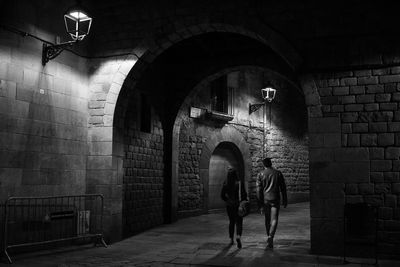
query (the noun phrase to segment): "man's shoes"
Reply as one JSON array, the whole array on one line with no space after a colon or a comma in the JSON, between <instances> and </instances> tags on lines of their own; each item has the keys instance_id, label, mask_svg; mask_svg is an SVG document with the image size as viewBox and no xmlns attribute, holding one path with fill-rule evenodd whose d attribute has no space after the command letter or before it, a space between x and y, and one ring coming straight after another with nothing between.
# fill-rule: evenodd
<instances>
[{"instance_id":1,"label":"man's shoes","mask_svg":"<svg viewBox=\"0 0 400 267\"><path fill-rule=\"evenodd\" d=\"M237 246L240 250L242 247L241 239L239 238L236 239L237 243Z\"/></svg>"},{"instance_id":2,"label":"man's shoes","mask_svg":"<svg viewBox=\"0 0 400 267\"><path fill-rule=\"evenodd\" d=\"M232 237L230 240L229 246L232 246L234 243L234 239Z\"/></svg>"},{"instance_id":3,"label":"man's shoes","mask_svg":"<svg viewBox=\"0 0 400 267\"><path fill-rule=\"evenodd\" d=\"M267 242L267 247L272 249L273 247L273 237L269 236L268 235Z\"/></svg>"}]
</instances>

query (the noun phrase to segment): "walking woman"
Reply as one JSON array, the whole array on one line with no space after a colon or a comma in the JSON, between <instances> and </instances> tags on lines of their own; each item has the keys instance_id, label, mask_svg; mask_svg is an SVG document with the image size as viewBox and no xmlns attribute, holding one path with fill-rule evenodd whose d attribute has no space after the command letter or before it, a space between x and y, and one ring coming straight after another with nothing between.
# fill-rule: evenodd
<instances>
[{"instance_id":1,"label":"walking woman","mask_svg":"<svg viewBox=\"0 0 400 267\"><path fill-rule=\"evenodd\" d=\"M227 178L223 185L221 192L221 198L225 201L226 205L227 212L229 219L229 229L230 245L234 245L234 239L235 225L236 227L236 237L237 247L240 248L242 247L241 239L243 223L243 217L238 216L238 209L240 200L247 200L247 194L245 188L243 179L240 178L236 169L231 166L228 170ZM239 190L241 191L239 194Z\"/></svg>"}]
</instances>

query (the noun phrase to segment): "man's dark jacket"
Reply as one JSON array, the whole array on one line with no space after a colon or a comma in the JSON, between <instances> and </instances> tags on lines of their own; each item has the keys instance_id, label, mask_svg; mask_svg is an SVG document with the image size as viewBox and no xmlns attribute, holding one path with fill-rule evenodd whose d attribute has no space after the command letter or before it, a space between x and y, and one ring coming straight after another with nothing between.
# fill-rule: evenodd
<instances>
[{"instance_id":1,"label":"man's dark jacket","mask_svg":"<svg viewBox=\"0 0 400 267\"><path fill-rule=\"evenodd\" d=\"M262 201L265 205L272 201L280 201L280 193L282 193L282 198L283 204L287 203L287 199L286 186L283 176L281 172L271 167L267 167L263 171L259 173L256 183L257 189L257 197L260 202Z\"/></svg>"}]
</instances>

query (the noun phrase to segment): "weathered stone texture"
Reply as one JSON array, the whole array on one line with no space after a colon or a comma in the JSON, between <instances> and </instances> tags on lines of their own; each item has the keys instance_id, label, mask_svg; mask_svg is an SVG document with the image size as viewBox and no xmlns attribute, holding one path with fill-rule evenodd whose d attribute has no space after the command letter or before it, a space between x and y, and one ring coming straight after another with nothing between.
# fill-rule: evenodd
<instances>
[{"instance_id":1,"label":"weathered stone texture","mask_svg":"<svg viewBox=\"0 0 400 267\"><path fill-rule=\"evenodd\" d=\"M208 163L204 166L199 166L199 160L203 152L213 154L213 151L205 152L204 147L208 137L212 139L221 131L221 127L226 127L240 133L240 137L245 141L250 151L250 159L243 159L251 162L250 179L247 183L250 199L255 204L255 180L258 172L262 170L262 141L263 133L261 125L256 120L261 121L260 115L262 115L261 109L249 116L248 111L248 106L244 103L237 102L234 108L235 117L233 123L222 126L211 120L195 120L188 118L186 109L181 112L181 121L179 137L179 170L178 193L178 211L182 213L197 212L205 207L204 191L209 190L203 187L207 182L200 180L200 167L208 169ZM308 139L306 134L299 132L299 128L305 128L305 120L296 122L289 115L289 110L294 108L287 106L272 106L272 125L266 132L266 154L273 158L274 166L282 171L285 178L289 194L295 200L300 198L305 199L309 191L308 166ZM234 72L229 81L234 85L235 97L242 98L246 92L246 83L258 82L260 71L245 70L238 72ZM310 135L320 140L321 145L326 147L337 146L340 141L340 131L338 119L333 132L327 132L321 135L317 134ZM209 108L208 83L186 101L192 101L191 105L200 107ZM278 96L282 99L287 99L288 92L281 89ZM332 128L331 121L323 122L328 128ZM255 95L255 102L258 97L258 91L249 93ZM227 139L221 141L231 141Z\"/></svg>"},{"instance_id":2,"label":"weathered stone texture","mask_svg":"<svg viewBox=\"0 0 400 267\"><path fill-rule=\"evenodd\" d=\"M341 255L342 252L341 247L343 243L343 232L342 234L343 227L343 223L342 219L338 218L311 218L311 249L313 253L320 254ZM337 203L333 205L337 206L344 203Z\"/></svg>"},{"instance_id":3,"label":"weathered stone texture","mask_svg":"<svg viewBox=\"0 0 400 267\"><path fill-rule=\"evenodd\" d=\"M153 111L151 111L151 129L149 133L141 131L137 114L133 108L126 114L125 145L124 143L123 177L123 188L122 192L123 196L122 208L123 216L123 230L125 237L161 224L164 222L163 210L164 204L164 187L163 134L160 121ZM135 97L131 102L137 105L137 100Z\"/></svg>"},{"instance_id":4,"label":"weathered stone texture","mask_svg":"<svg viewBox=\"0 0 400 267\"><path fill-rule=\"evenodd\" d=\"M268 152L276 158L277 167L281 168L288 179L290 190L307 192L307 142L310 141L312 182L325 184L326 188L343 184L347 195L338 197L342 201L327 201L319 206L318 199L313 199L311 205L313 215L311 236L313 252L330 254L337 253L342 244L341 218L336 218L344 201L349 202L363 201L379 206L382 226L380 236L386 243L383 251L399 255L398 208L394 208L400 196L397 187L400 162L397 148L400 144L399 124L400 116L398 109L400 81L396 41L387 34L375 38L377 33L369 34L368 29L388 28L387 32L394 32L395 23L387 23L384 17L379 20L362 20L362 33L357 23L353 23L360 6L348 5L345 13L340 12L341 6L321 15L324 23L314 23L315 16L310 16L314 21L304 21L304 7L295 5L287 9L282 17L280 5L240 2L228 4L224 1L216 3L210 9L207 5L179 2L178 6L160 5L160 10L144 3L130 10L130 4L116 2L111 5L106 0L89 4L100 15L96 27L101 34L94 34L87 48L78 48L91 54L104 55L130 51L140 44L140 51L135 51L140 58L145 54L145 61L132 56L92 60L89 67L85 59L66 53L43 67L40 61L41 42L3 31L1 35L0 72L0 149L1 201L10 194L23 195L37 195L43 193L96 192L95 182L107 180L104 175L95 176L97 168L109 174L114 186L119 186L115 172L110 173L110 168L121 165L122 157L115 161L114 148L125 142L124 168L129 169L127 177L149 178L148 169L160 171L163 167L157 155L152 154L163 141L161 137L161 127L153 129L153 133L144 137L136 136L138 128L125 134L126 142L113 136L112 127L120 124L121 118L112 117L121 86L125 81L131 89L140 77L141 71L167 48L186 38L212 31L240 33L266 44L295 70L300 58L285 40L268 28L269 23L303 52L306 70L320 67L325 70L346 67L340 71L325 71L316 78L310 86L303 86L304 97L296 104L305 102L308 106L310 140L292 129L273 125L268 138ZM9 21L11 25L19 25L47 40L54 40L56 28L47 26L55 17L52 12L40 20L40 27L36 26L37 6L24 2L5 5L14 12L4 12L4 21ZM251 150L252 178L260 169L260 126L254 116L244 121L234 121L239 129ZM190 158L189 173L187 179L194 184L189 195L199 197L196 157L203 152L198 133L193 141L182 141L183 156ZM118 220L117 210L121 209L121 201L107 201L106 225ZM363 5L360 10L395 19L388 10ZM120 188L112 191L102 184L96 189L114 198ZM280 109L274 106L273 122L278 123L286 120L275 112ZM109 19L119 13L119 20L110 28ZM341 149L369 149L361 152L337 152ZM87 176L89 188L85 188L85 166L91 170ZM270 14L261 23L255 14L265 14ZM29 16L23 16L19 10L29 10ZM201 206L200 202L193 204L186 200L185 205ZM326 210L328 202L333 206L332 213ZM86 138L96 142L87 147ZM299 25L313 25L313 31ZM46 7L50 9L53 4L46 0ZM287 65L281 64L283 76ZM359 64L365 64L366 69L360 69ZM160 183L158 173L154 183ZM277 101L282 106L288 101ZM344 28L348 34L339 34ZM247 106L240 111L248 113ZM293 72L294 81L299 73ZM86 160L87 150L92 153ZM300 153L290 153L291 148ZM129 73L131 80L124 80ZM280 132L275 129L291 129ZM254 96L252 102L260 100Z\"/></svg>"},{"instance_id":5,"label":"weathered stone texture","mask_svg":"<svg viewBox=\"0 0 400 267\"><path fill-rule=\"evenodd\" d=\"M381 221L381 234L387 235L393 231L398 231L397 225L393 220L394 216L399 217L395 211L400 197L399 176L400 165L399 161L400 151L397 147L400 143L398 119L398 102L400 98L398 94L398 84L400 80L399 72L391 73L390 68L384 69L355 71L347 77L342 78L340 84L334 83L329 84L329 90L325 88L317 88L321 94L322 109L324 118L318 120L332 120L331 115L340 118L341 130L342 148L335 150L333 159L326 156L332 152L323 148L323 142L314 142L318 140L314 135L310 147L319 148L320 158L326 158L325 162L310 154L310 166L311 192L320 190L317 182L326 183L327 188L342 180L345 186L345 198L346 203L364 202L379 207L379 217ZM328 221L326 210L320 198L311 198L311 215L321 221L316 228ZM346 104L342 111L338 106L339 100L334 98L335 94L341 97L355 97L355 103ZM359 168L355 165L340 165L335 162L345 162L355 161L364 161L366 165ZM319 128L324 125L310 121L315 126L309 128L313 132L324 131L313 128ZM325 79L316 82L317 85L328 84L330 79ZM311 237L317 239L318 229L312 229ZM385 245L392 250L393 243L386 238ZM364 168L369 170L361 177L357 178ZM346 85L350 86L347 92ZM357 85L353 84L356 79ZM324 130L329 128L323 126ZM357 167L358 171L353 172ZM335 203L331 205L340 205Z\"/></svg>"},{"instance_id":6,"label":"weathered stone texture","mask_svg":"<svg viewBox=\"0 0 400 267\"><path fill-rule=\"evenodd\" d=\"M194 133L184 127L181 127L179 146L179 169L178 202L178 210L183 211L204 209L204 200L203 196L204 192L203 183L200 179L199 172L200 171L199 166L200 157L204 143L202 136L194 135Z\"/></svg>"},{"instance_id":7,"label":"weathered stone texture","mask_svg":"<svg viewBox=\"0 0 400 267\"><path fill-rule=\"evenodd\" d=\"M40 58L32 56L32 46L37 40L27 39L23 43L30 48L20 49L18 38L13 38L13 33L3 32L2 40L7 39L10 49L1 49L0 65L0 157L2 162L0 166L0 204L9 196L40 196L52 194L56 195L77 194L82 194L86 192L85 184L87 153L87 92L87 78L81 75L83 69L82 60L71 54L65 55L66 63L51 62L45 69L41 65ZM13 180L12 186L9 179Z\"/></svg>"}]
</instances>

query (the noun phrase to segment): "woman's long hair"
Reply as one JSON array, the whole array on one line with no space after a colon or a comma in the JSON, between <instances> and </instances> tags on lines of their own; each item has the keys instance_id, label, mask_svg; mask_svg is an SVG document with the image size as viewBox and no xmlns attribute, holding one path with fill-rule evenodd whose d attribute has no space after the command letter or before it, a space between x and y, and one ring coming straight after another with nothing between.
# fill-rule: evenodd
<instances>
[{"instance_id":1,"label":"woman's long hair","mask_svg":"<svg viewBox=\"0 0 400 267\"><path fill-rule=\"evenodd\" d=\"M233 187L235 186L235 182L240 180L239 179L239 178L237 170L234 168L230 168L228 169L227 180L227 186L229 187Z\"/></svg>"}]
</instances>

